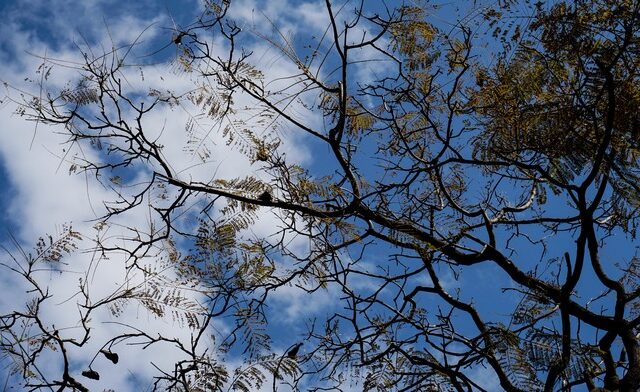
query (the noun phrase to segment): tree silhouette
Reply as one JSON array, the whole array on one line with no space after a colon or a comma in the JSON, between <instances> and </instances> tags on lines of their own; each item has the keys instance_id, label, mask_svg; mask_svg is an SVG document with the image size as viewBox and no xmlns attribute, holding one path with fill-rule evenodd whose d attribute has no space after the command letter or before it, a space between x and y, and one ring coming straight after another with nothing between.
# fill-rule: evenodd
<instances>
[{"instance_id":1,"label":"tree silhouette","mask_svg":"<svg viewBox=\"0 0 640 392\"><path fill-rule=\"evenodd\" d=\"M25 101L22 110L29 118L64 128L71 144L90 148L100 158L73 161L75 169L90 172L114 192L104 225L142 206L155 214L151 228L131 227L125 246L95 242L101 253L124 252L130 268L145 274L145 289L122 291L105 303L85 304L84 324L93 308L136 300L161 317L172 309L195 332L191 344L138 331L114 337L105 347L131 339L178 345L189 358L157 377L155 387L166 390L252 390L272 379L303 390L337 390L349 378L362 390L435 391L484 390L477 372L488 372L505 391L569 390L579 385L631 392L640 388L637 228L640 201L638 80L640 5L638 1L590 0L535 3L511 1L492 7L476 5L462 11L446 10L451 24L439 23L437 6L351 3L343 7L325 0L326 29L323 36L290 38L271 20L272 34L243 28L227 14L231 2L210 0L198 21L174 34L178 54L172 67L192 80L190 91L139 91L126 77L129 47L98 55L86 52L75 86L56 90L43 83L44 94ZM197 111L185 125L186 151L204 163L213 161L203 129L213 129L255 166L257 175L235 178L184 175L162 145L160 132L145 125L149 115L182 107ZM275 355L267 329L269 298L277 289L294 285L311 295L319 290L338 290L336 311L310 324L306 341L295 346L295 353ZM82 344L44 328L34 344L40 349L16 353L17 340L2 348L21 358L24 378L38 380L36 356L50 345ZM232 316L236 327L206 355L199 341L214 318ZM288 76L272 75L251 50L257 43L268 44L293 71ZM267 207L276 214L280 224L266 240L246 234ZM293 162L282 148L286 135L299 135L316 161ZM212 353L232 350L239 345L248 363L234 373ZM38 324L37 301L29 313L4 316L4 337L21 317ZM207 304L189 304L179 291L190 284L210 299ZM83 389L65 366L61 381L33 384ZM161 262L177 271L176 283L168 281L151 266ZM304 250L288 245L291 236L307 239ZM90 369L81 374L95 379L99 375ZM147 262L165 253L163 261Z\"/></svg>"}]
</instances>

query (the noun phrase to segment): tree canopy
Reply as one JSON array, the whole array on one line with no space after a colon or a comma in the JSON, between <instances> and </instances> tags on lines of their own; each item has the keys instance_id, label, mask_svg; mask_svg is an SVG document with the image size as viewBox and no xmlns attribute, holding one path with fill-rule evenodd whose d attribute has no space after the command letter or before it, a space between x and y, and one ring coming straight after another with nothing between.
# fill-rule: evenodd
<instances>
[{"instance_id":1,"label":"tree canopy","mask_svg":"<svg viewBox=\"0 0 640 392\"><path fill-rule=\"evenodd\" d=\"M504 391L606 390L633 391L640 389L638 214L640 203L640 83L640 2L629 0L594 0L538 2L505 1L493 6L477 3L461 6L414 2L329 1L313 6L322 11L321 27L290 36L285 27L257 12L253 24L240 21L232 0L206 0L200 17L188 26L176 26L163 51L174 51L162 72L187 82L188 87L148 88L144 79L158 69L131 54L139 42L102 52L83 48L83 64L72 65L44 59L37 94L24 96L19 114L67 134L70 172L90 173L111 196L93 235L66 228L61 238L42 238L33 252L16 258L13 271L25 278L32 297L25 309L2 315L2 346L28 387L85 390L104 374L87 365L77 371L68 349L82 349L91 338L92 314L108 307L115 320L127 303L137 302L157 317L171 318L190 330L188 338L150 334L140 322L105 338L96 352L118 367L118 350L133 342L139 346L172 345L181 353L171 368L157 368L153 388L176 391L243 390L481 391L493 388L485 380L494 378ZM77 300L81 335L54 328L39 309L50 298L45 283L33 277L42 268L54 269L80 237L92 237L95 260L126 255L124 284L105 296L92 296L90 280L80 280ZM292 321L306 330L281 351L274 348L275 335L268 322L280 310L271 297L291 287L311 303L320 292L330 292L330 312ZM252 174L238 176L225 165L224 147L243 154ZM64 86L47 78L61 66L73 67L77 75ZM59 374L43 374L37 369L45 358L60 360ZM168 134L179 134L184 143L178 148L164 143ZM257 234L253 228L262 219L275 225ZM137 211L145 211L145 219L130 220ZM180 113L187 113L185 122L172 121Z\"/></svg>"}]
</instances>

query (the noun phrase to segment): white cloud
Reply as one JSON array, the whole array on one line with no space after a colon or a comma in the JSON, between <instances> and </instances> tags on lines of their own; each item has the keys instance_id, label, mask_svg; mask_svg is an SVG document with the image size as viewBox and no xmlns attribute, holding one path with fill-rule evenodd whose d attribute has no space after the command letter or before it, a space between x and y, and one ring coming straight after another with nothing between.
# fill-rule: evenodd
<instances>
[{"instance_id":1,"label":"white cloud","mask_svg":"<svg viewBox=\"0 0 640 392\"><path fill-rule=\"evenodd\" d=\"M91 232L92 220L104 214L103 201L113 199L113 194L101 186L91 176L67 174L71 157L80 151L77 147L65 145L67 138L60 130L31 122L13 113L17 106L7 100L0 108L0 155L15 194L10 195L11 201L5 208L13 225L11 230L28 251L38 236L55 232L63 222L73 222L75 229L87 234ZM78 253L65 259L60 273L44 271L35 275L44 287L48 287L51 297L43 303L41 314L45 324L60 330L61 336L81 338L83 331L78 324L79 313L87 310L78 306L79 279L89 279L90 297L94 303L107 297L124 286L134 287L141 283L141 275L125 269L125 259L114 255L98 264L88 254ZM23 79L33 77L42 59L23 52L26 47L32 53L56 59L62 64L80 64L83 60L73 42L78 35L68 22L71 15L62 15L60 10L69 10L70 2L55 2L51 7L56 17L40 22L56 32L57 48L52 48L24 25L19 28L17 23L6 23L0 31L5 37L10 29L12 39L6 43L10 46L4 53L12 53L18 57L2 56L3 80L15 88L33 91L32 86ZM146 331L152 336L161 334L182 339L187 345L190 341L190 331L171 319L155 318L134 302L118 318L114 318L106 307L94 314L90 323L92 327L88 344L81 348L68 347L72 364L80 367L71 371L80 379L79 372L84 369L100 347L119 331L134 331L112 321L133 326ZM103 375L101 382L86 382L93 389L99 386L122 391L132 389L132 373L139 379L150 381L157 370L148 364L152 362L166 371L171 371L174 361L182 356L169 344L155 345L143 350L120 343L113 348L121 353L121 362L116 366L99 357L93 367ZM112 38L117 45L136 39L141 29L161 19L143 19L127 16L109 25L112 37L107 37L96 4L72 2L82 9L76 10L95 17L91 24L87 17L84 22L98 27L87 33L99 35L102 47L110 47ZM28 287L18 276L2 269L2 287L13 292L13 296L5 296L0 304L3 312L24 307L24 303L31 295L24 291ZM76 77L76 69L58 66L49 77L48 84L59 86ZM46 354L41 371L53 374L61 364L57 353ZM126 217L126 224L144 228L148 220L146 212L142 209ZM162 82L163 86L186 84L169 74ZM96 151L84 148L82 152L88 160L97 159ZM115 227L111 234L115 241L123 232ZM21 100L19 91L11 90L12 99ZM8 255L3 255L1 260L10 263ZM88 241L81 246L91 246ZM52 378L60 379L59 373Z\"/></svg>"},{"instance_id":2,"label":"white cloud","mask_svg":"<svg viewBox=\"0 0 640 392\"><path fill-rule=\"evenodd\" d=\"M93 220L105 214L103 201L113 199L113 193L101 185L90 175L67 173L73 154L83 154L88 161L98 159L98 152L64 144L68 138L56 128L28 122L14 113L15 105L6 100L0 108L0 155L14 190L8 212L13 223L12 230L26 249L39 235L56 232L64 222L73 222L74 228L83 233L92 233ZM17 9L8 13L0 33L12 37L4 51L0 51L0 64L5 72L0 76L13 87L33 92L39 75L34 73L43 60L39 56L55 59L58 65L49 76L48 86L59 88L77 77L77 68L83 62L75 43L87 50L80 32L93 42L98 53L137 39L142 28L155 24L155 28L146 33L137 54L148 53L149 43L166 31L156 28L169 23L168 19L154 15L144 18L126 15L111 19L105 25L101 13L109 3L103 1L81 2L57 0L45 5L53 11L48 19L36 19L44 4L34 1L29 3L35 12L30 16ZM78 306L79 279L89 279L90 299L95 303L128 286L133 287L142 283L142 276L127 268L125 256L113 256L98 263L84 252L65 258L61 273L44 272L37 275L42 284L49 287L51 297L43 305L42 314L47 325L55 325L63 336L81 338L83 331L77 323L83 308ZM206 182L215 175L222 178L241 177L256 171L241 154L231 152L215 130L209 133L207 143L212 150L212 162L198 165L197 159L184 153L185 137L184 126L190 111L195 112L196 108L185 107L154 112L146 118L145 129L160 131L165 156L185 178ZM189 344L190 332L169 318L156 318L140 305L132 302L117 319L105 308L92 314L90 342L82 348L68 348L77 377L104 343L122 331L132 331L127 325L142 329L152 335L174 336ZM112 348L121 355L121 362L115 366L99 356L92 367L104 377L99 381L86 383L92 388L110 388L120 391L129 390L141 380L148 382L157 372L151 363L168 372L180 354L169 344L155 345L143 350L122 343ZM144 67L144 82L140 77L140 68L131 67L122 71L129 89L144 95L151 88L183 92L193 87L189 75L171 72L171 65ZM148 208L141 206L125 216L115 219L108 236L112 244L125 235L124 226L147 228L151 219ZM3 270L2 283L16 294L11 298L2 298L1 311L22 308L28 296L24 282ZM289 132L280 135L284 140L282 147L289 160L297 163L312 159L301 143L305 139ZM265 46L257 44L251 49L271 54L269 76L276 79L296 71ZM270 209L262 209L257 226L251 228L253 235L264 236L279 222ZM61 363L52 352L45 371L55 372ZM315 306L318 310L327 305L330 297L320 295ZM300 117L316 125L321 124L318 118L301 112ZM271 5L273 13L290 5L284 0ZM291 304L288 317L303 309L301 304ZM292 245L304 251L305 245L301 239L293 239ZM50 32L49 41L44 42L38 27ZM228 326L217 320L215 330L224 331ZM19 90L11 90L11 98L20 100ZM36 76L35 84L24 80ZM190 299L202 301L196 293ZM203 131L208 131L203 120ZM82 246L91 246L86 240ZM89 15L80 19L77 15Z\"/></svg>"},{"instance_id":3,"label":"white cloud","mask_svg":"<svg viewBox=\"0 0 640 392\"><path fill-rule=\"evenodd\" d=\"M11 113L16 106L6 105L0 108L0 115L4 120L0 128L0 153L16 191L10 209L18 236L25 243L31 242L38 236L52 231L63 222L73 221L76 228L82 232L91 232L92 220L104 213L103 201L112 199L114 195L89 176L67 174L69 163L63 160L62 150L66 137L40 123L34 140L35 125ZM205 136L204 144L212 151L209 163L200 163L195 155L184 153L186 138L184 127L190 115L197 113L197 108L186 104L171 110L157 110L146 117L144 127L165 146L163 154L183 179L206 182L214 178L233 178L255 173L257 166L251 166L247 158L236 152L231 152L209 120L200 118L200 133ZM50 288L53 295L44 311L47 321L71 336L82 332L77 325L78 278L89 278L93 302L103 300L129 280L130 287L140 284L142 277L125 269L125 258L115 256L96 265L86 254L77 254L67 260L66 272L60 275L44 274L40 277ZM83 63L72 43L82 41L77 29L69 25L63 11L71 9L71 2L56 0L56 12L49 27L63 44L54 49L43 42L33 32L9 23L4 29L14 29L11 52L20 55L16 58L0 57L0 62L6 71L2 76L12 85L27 88L24 77L33 75L42 60L23 53L22 48L30 48L31 52L75 64ZM302 29L307 33L323 33L326 28L326 10L316 2L295 3L287 1L258 2L246 0L234 2L234 16L259 31L271 31L270 22L257 12L263 12L286 33L294 34ZM133 378L147 380L158 371L148 364L152 362L163 370L171 371L173 362L182 355L166 343L143 350L122 343L113 349L121 354L122 362L115 366L99 356L93 368L103 375L102 381L87 383L92 388L112 388L116 390L131 390ZM114 318L106 309L93 315L91 341L87 347L69 352L80 371L104 343L117 334L131 329L114 322L131 325L154 334L180 337L185 342L189 341L189 332L171 320L154 318L140 304L132 303L118 319ZM272 318L277 324L291 326L286 339L296 339L305 331L299 321L323 313L338 305L339 290L334 286L307 296L302 289L292 286L278 288L273 297ZM143 26L169 24L168 18L123 16L108 23L109 37L99 11L106 3L97 1L73 11L95 16L81 23L100 46L109 50L113 41L117 45L135 40ZM169 64L143 67L144 81L140 77L140 69L136 67L123 69L127 89L143 96L152 88L163 91L170 90L179 95L194 87L191 75L173 72ZM283 78L298 72L297 67L271 45L255 41L248 47L259 66L268 70L269 88L275 90L285 87L290 81ZM305 146L306 139L297 129L278 129L279 135L284 142L281 148L291 162L308 164L323 157L313 157ZM110 235L113 242L124 235L123 226L147 228L152 215L145 205L116 220ZM268 237L280 223L275 211L261 208L257 222L245 235ZM288 108L303 122L321 130L323 125L319 114L294 101ZM77 76L74 68L58 67L48 82L58 88ZM285 241L291 249L302 254L310 250L306 237L287 234ZM353 278L351 288L369 292L374 288L370 280ZM357 79L365 81L377 72L384 72L373 61ZM155 28L142 38L146 44L165 31ZM21 304L25 297L17 295L12 302L3 300L2 309ZM237 107L251 106L252 102L245 96L238 96L236 102ZM355 53L361 61L376 58L371 53ZM98 159L95 151L84 149L87 160ZM302 95L302 103L313 104L313 96ZM229 326L220 321L215 327L223 332ZM224 49L221 42L212 42L213 49ZM20 293L16 282L3 279ZM144 180L145 172L138 172L137 180ZM67 156L71 157L79 150L73 149ZM149 52L141 47L137 54ZM191 299L202 300L195 293Z\"/></svg>"}]
</instances>

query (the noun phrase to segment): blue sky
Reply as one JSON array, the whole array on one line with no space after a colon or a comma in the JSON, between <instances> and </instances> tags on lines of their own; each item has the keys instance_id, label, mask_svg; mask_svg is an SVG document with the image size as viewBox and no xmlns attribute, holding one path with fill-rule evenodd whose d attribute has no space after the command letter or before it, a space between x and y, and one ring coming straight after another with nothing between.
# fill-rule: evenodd
<instances>
[{"instance_id":1,"label":"blue sky","mask_svg":"<svg viewBox=\"0 0 640 392\"><path fill-rule=\"evenodd\" d=\"M173 71L166 61L175 57L175 49L172 45L150 57L143 56L171 41L171 27L188 24L199 12L197 1L121 1L26 0L0 2L0 12L4 22L0 29L0 69L4 69L0 79L17 88L32 91L33 85L24 79L40 77L36 72L42 56L63 60L67 65L80 60L78 47L106 48L114 41L120 44L134 41L145 27L151 26L134 52L134 58L143 63L159 63L145 68L145 88L187 90L193 86L189 77ZM9 232L28 248L38 236L59 231L63 223L71 222L81 230L90 231L95 219L104 211L103 201L113 196L90 177L69 172L68 155L64 145L65 137L47 127L26 122L14 113L15 105L6 98L0 106L0 190L0 206L6 213L0 215L0 240L6 241ZM189 113L166 110L150 118L149 128L176 130L162 135L167 138L167 153L186 174L197 176L216 172L222 179L255 173L255 169L241 154L229 150L219 135L209 133L207 142L213 158L209 164L195 165L193 157L184 157L184 125ZM289 0L239 0L234 3L233 15L250 29L270 31L270 25L261 15L266 14L284 31L298 38L321 32L326 26L323 6L317 2ZM303 336L307 324L299 322L332 311L341 306L336 300L341 294L334 286L306 298L296 287L284 287L272 298L269 329L274 333L274 349L280 353ZM64 301L74 295L77 276L92 276L97 298L107 294L125 278L123 258L115 257L109 264L94 265L85 253L72 256L64 274L49 279L57 304L64 303L62 312L53 306L48 314L56 325L74 322L74 308ZM501 294L498 288L509 283L493 266L480 266L466 270L456 282L452 273L443 272L450 289L462 288L466 298L472 298L486 314L497 320L508 321L508 312L521 297ZM155 361L160 366L171 366L172 349L159 348L140 353L121 364L128 371L113 375L115 388L104 381L90 385L95 388L111 387L119 391L147 386L154 371L148 362ZM284 149L291 160L303 163L320 172L329 170L320 153L313 156L305 138L280 130ZM154 319L138 306L129 308L120 320L164 333L189 338L183 328L170 321ZM291 72L295 69L264 42L254 41L248 44L262 65L266 65L273 79ZM252 235L268 237L279 221L270 211L262 211L259 222L251 229ZM96 322L101 323L93 338L97 345L117 329L107 314L101 314ZM389 249L380 246L363 264L374 271L389 262ZM49 84L62 85L76 76L73 69L61 67L55 70ZM573 240L569 234L550 241L549 258L559 255L565 244ZM620 256L619 247L628 243L624 237L620 237L605 248L605 256L613 260ZM144 212L138 211L117 223L144 226L149 216ZM477 379L489 389L497 388L490 374L478 370ZM361 71L360 78L385 71L384 64L373 64ZM0 301L1 312L24 301L20 294L13 299ZM516 256L530 256L541 249L526 246L517 248ZM318 114L310 113L306 119L321 129L326 125ZM73 353L78 369L88 360L87 352ZM309 244L294 236L290 246L304 250ZM16 293L20 293L21 283L5 277L3 285L14 285ZM230 327L221 320L214 327L222 333ZM590 294L592 280L588 278L581 289ZM2 91L15 99L19 98L19 90ZM360 282L364 293L372 282ZM436 23L448 24L445 17ZM130 75L139 73L133 68Z\"/></svg>"},{"instance_id":2,"label":"blue sky","mask_svg":"<svg viewBox=\"0 0 640 392\"><path fill-rule=\"evenodd\" d=\"M34 1L4 1L0 3L0 13L3 17L0 45L0 78L12 87L2 92L10 96L0 106L0 163L1 206L5 213L0 216L0 238L11 252L18 252L7 239L7 232L14 236L27 251L39 236L60 232L64 223L72 222L76 229L90 234L96 218L104 212L102 201L109 199L108 192L87 175L69 173L70 156L79 152L68 150L64 136L45 126L26 121L14 112L16 107L12 99L20 100L20 89L31 92L40 75L36 72L44 57L56 59L63 66L52 72L49 83L57 87L75 78L74 64L81 60L79 50L109 48L114 41L118 45L133 42L144 29L148 28L134 52L134 62L159 64L145 69L145 78L151 88L189 89L191 85L187 76L173 72L167 61L175 58L175 47L171 45L150 57L146 55L172 41L172 27L189 24L201 11L197 1L84 1L55 0L50 2ZM53 297L46 311L46 322L74 333L77 311L71 298L76 294L78 276L91 280L95 300L107 296L126 278L135 284L137 277L126 275L124 258L112 257L108 263L93 264L90 255L79 253L68 258L62 273L41 275L42 283L50 287ZM155 371L150 363L170 370L177 353L170 348L158 347L126 356L126 347L120 347L121 361L117 372L99 382L85 380L91 388L112 388L118 391L141 390L150 386ZM101 325L92 332L92 343L85 349L70 353L76 374L82 370L100 346L119 327L111 322L126 323L165 335L181 337L188 341L188 331L170 320L155 318L138 305L132 305L116 321L107 312L95 315L94 324ZM298 290L293 287L280 290L272 305L283 310L272 313L270 328L287 332L275 335L274 350L285 350L305 333L305 325L293 322L303 315L311 316L330 306L334 292L319 292L309 304L299 300ZM232 177L250 173L250 165L243 156L229 151L218 135L210 141L216 160L214 165L199 170L218 170L221 176ZM183 154L185 113L159 113L150 125L173 127L179 130L168 143L176 160ZM286 1L262 2L243 1L234 11L249 24L255 11L278 16L290 5ZM24 284L8 274L2 278L3 286L17 294L0 302L0 312L21 309L28 298ZM305 161L305 147L293 136L283 145L291 159ZM278 221L266 211L260 222L251 229L255 236L266 236ZM263 58L271 63L274 74L287 71L278 64L278 57L261 47ZM146 217L144 212L119 220L122 225L144 225ZM309 21L313 21L315 9L312 3L298 3ZM224 320L214 322L213 330L222 334L231 326ZM97 363L93 367L104 374L114 371L108 365ZM55 373L58 363L53 359L44 369ZM230 366L241 365L241 358L229 357ZM296 29L294 17L281 21ZM192 157L185 157L185 168L193 166ZM15 382L15 378L6 378L9 387ZM118 236L117 228L106 236Z\"/></svg>"}]
</instances>

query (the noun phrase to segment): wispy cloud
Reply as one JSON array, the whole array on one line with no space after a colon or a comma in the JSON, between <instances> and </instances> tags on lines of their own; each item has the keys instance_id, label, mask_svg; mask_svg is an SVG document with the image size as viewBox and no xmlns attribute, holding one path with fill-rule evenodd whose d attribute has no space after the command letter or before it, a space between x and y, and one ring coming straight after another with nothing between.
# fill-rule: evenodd
<instances>
[{"instance_id":1,"label":"wispy cloud","mask_svg":"<svg viewBox=\"0 0 640 392\"><path fill-rule=\"evenodd\" d=\"M21 91L38 94L37 86L45 76L37 70L45 60L58 64L47 77L46 84L58 88L77 78L77 70L84 62L79 50L106 53L135 41L139 42L130 58L146 66L126 68L123 72L127 89L144 97L151 89L184 93L195 87L189 75L174 71L175 67L167 62L149 66L150 59L142 56L153 52L153 47L170 41L171 17L152 0L141 5L123 1L114 7L113 2L56 0L46 3L34 1L21 2L21 6L5 6L0 34L8 38L0 48L0 66L4 70L0 78L10 86L5 92L11 97L0 104L0 157L13 191L4 207L12 225L3 229L11 231L26 250L41 235L58 231L62 223L73 222L74 228L91 236L96 219L105 213L104 201L113 199L113 192L88 174L69 171L75 156L92 161L100 158L97 151L67 144L68 137L55 128L31 122L15 113L17 107L10 100L21 101ZM49 270L37 275L39 281L50 290L51 297L43 305L42 314L45 321L69 338L83 332L77 320L82 308L78 303L80 281L89 281L90 299L94 304L123 289L145 284L143 277L128 270L125 256L113 256L98 263L90 254L79 252L64 260L65 264L55 272ZM217 130L203 118L199 124L211 157L208 163L200 162L184 148L186 143L185 124L198 113L198 108L184 105L177 108L156 111L146 118L144 125L149 132L156 135L165 147L163 152L182 177L206 182L215 177L240 177L250 174L263 175L240 153L231 151ZM116 318L107 306L94 313L91 322L91 338L86 346L68 351L76 375L85 368L106 341L120 333L140 329L152 335L172 336L189 343L189 330L170 318L157 318L139 303L133 302ZM122 361L116 366L99 356L92 367L103 376L101 380L86 383L92 388L127 390L149 385L158 368L169 372L181 354L170 344L153 346L142 350L133 341L114 346ZM273 22L293 31L316 20L318 9L310 3L298 4L303 17L299 20L279 18L293 4L287 1L270 2L264 13L271 16ZM335 293L327 292L313 297L313 307L282 299L297 293L295 288L282 288L281 304L287 321L310 309L315 312L329 306ZM115 220L107 235L108 241L117 242L125 235L125 227L148 227L151 216L148 209L140 208ZM271 56L269 77L277 89L278 79L296 72L294 65L282 60L268 44L255 42L251 50ZM281 149L293 163L313 160L304 147L304 139L289 130L280 130ZM15 276L2 272L2 284L17 294L0 302L1 310L22 309L29 296L25 291L26 285ZM271 210L260 210L258 222L246 235L267 237L280 222ZM237 16L253 23L253 15L240 5L235 8ZM53 353L45 371L55 375L60 364ZM304 251L307 246L294 236L289 241L291 247ZM318 127L322 120L302 112L300 116ZM219 319L212 329L220 333L228 327ZM204 303L199 294L188 294L191 300ZM168 48L162 55L170 60L174 48ZM165 276L172 277L172 271L165 271ZM87 241L81 246L88 247L92 242Z\"/></svg>"}]
</instances>

